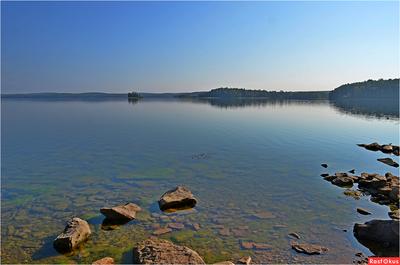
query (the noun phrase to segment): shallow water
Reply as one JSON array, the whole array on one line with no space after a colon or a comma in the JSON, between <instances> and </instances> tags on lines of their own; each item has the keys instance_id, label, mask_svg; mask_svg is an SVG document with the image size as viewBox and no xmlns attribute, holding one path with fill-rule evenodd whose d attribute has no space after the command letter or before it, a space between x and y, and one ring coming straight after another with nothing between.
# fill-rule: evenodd
<instances>
[{"instance_id":1,"label":"shallow water","mask_svg":"<svg viewBox=\"0 0 400 265\"><path fill-rule=\"evenodd\" d=\"M356 111L324 101L255 102L234 104L209 101L196 102L172 100L144 100L129 103L125 100L83 101L62 100L52 101L2 99L2 243L1 247L2 263L90 263L99 258L110 256L123 263L131 263L131 250L135 243L148 237L157 227L173 222L185 223L185 228L160 236L195 249L208 263L236 258L249 253L255 261L269 263L352 263L355 252L372 253L353 238L352 231L353 224L376 218L388 219L388 207L371 203L368 197L356 200L343 194L343 189L323 180L319 174L327 172L347 171L354 168L357 172L398 173L396 169L375 160L389 155L368 151L355 144L375 142L399 144L399 114ZM52 241L63 229L67 220L75 215L90 222L93 234L82 248L69 255L60 255L52 248ZM164 215L158 208L157 201L164 192L180 183L189 187L199 201L195 209ZM99 212L100 207L117 205L125 202L133 202L143 207L137 219L113 230L102 230L103 217ZM329 248L328 252L318 256L307 256L295 253L290 247L289 232L297 232L301 237L300 242L316 243ZM252 241L271 245L268 250L246 250L241 248L240 241ZM355 212L356 206L366 208L374 214L363 217ZM193 222L201 225L200 231L192 230ZM320 163L328 163L328 169L321 168Z\"/></svg>"}]
</instances>

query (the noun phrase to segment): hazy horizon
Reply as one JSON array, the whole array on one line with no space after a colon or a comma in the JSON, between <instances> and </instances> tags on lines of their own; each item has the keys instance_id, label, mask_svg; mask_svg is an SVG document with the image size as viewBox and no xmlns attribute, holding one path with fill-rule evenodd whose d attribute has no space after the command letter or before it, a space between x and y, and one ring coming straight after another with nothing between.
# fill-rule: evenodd
<instances>
[{"instance_id":1,"label":"hazy horizon","mask_svg":"<svg viewBox=\"0 0 400 265\"><path fill-rule=\"evenodd\" d=\"M205 91L219 87L240 87L252 89L295 91L329 91L343 84L374 79L399 78L399 2L6 2L2 4L2 82L2 94L48 92L71 93L97 92L116 93L125 93L133 90L145 93L152 93Z\"/></svg>"}]
</instances>

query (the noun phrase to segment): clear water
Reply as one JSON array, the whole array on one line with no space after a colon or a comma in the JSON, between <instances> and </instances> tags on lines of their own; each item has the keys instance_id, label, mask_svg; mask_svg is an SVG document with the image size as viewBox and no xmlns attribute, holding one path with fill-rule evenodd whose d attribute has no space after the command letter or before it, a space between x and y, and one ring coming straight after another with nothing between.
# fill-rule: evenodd
<instances>
[{"instance_id":1,"label":"clear water","mask_svg":"<svg viewBox=\"0 0 400 265\"><path fill-rule=\"evenodd\" d=\"M372 113L338 107L326 101L255 102L221 103L211 101L195 102L172 100L144 100L130 103L124 100L96 101L79 101L63 100L51 101L2 99L2 188L2 240L1 249L2 263L90 263L99 258L110 256L122 263L131 263L131 250L135 243L148 237L157 227L172 222L184 222L185 228L160 236L196 250L208 263L233 259L248 254L256 261L267 263L352 263L356 252L371 253L353 238L352 224L378 218L388 219L388 207L372 203L367 196L357 200L345 196L342 189L323 180L319 174L355 169L359 172L393 173L398 175L398 170L375 160L388 155L359 148L356 144L374 142L399 144L399 114ZM52 241L63 229L67 220L75 215L90 222L93 234L83 247L69 255L60 255L52 248ZM200 203L192 210L165 215L158 209L157 201L164 192L181 183L190 188ZM104 217L98 212L101 207L118 205L127 202L134 202L143 208L137 219L114 230L105 230L100 227ZM324 255L310 256L295 253L290 247L289 232L297 232L301 237L300 242L316 243L330 248ZM247 250L240 247L240 241L252 241L272 245L268 250ZM372 216L360 216L355 209L359 206L372 211ZM260 212L273 214L271 218L261 219L253 215ZM200 223L200 231L192 230L192 223ZM224 228L230 229L228 235L219 231ZM321 168L320 163L328 163L328 169Z\"/></svg>"}]
</instances>

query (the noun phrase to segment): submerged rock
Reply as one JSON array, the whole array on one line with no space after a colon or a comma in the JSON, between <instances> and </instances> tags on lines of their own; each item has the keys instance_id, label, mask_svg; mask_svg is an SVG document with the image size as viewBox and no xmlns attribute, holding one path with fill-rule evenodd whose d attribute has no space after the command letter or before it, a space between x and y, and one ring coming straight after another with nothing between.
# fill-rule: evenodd
<instances>
[{"instance_id":1,"label":"submerged rock","mask_svg":"<svg viewBox=\"0 0 400 265\"><path fill-rule=\"evenodd\" d=\"M250 256L245 256L241 258L235 263L238 264L244 264L248 265L250 264L252 259L251 258Z\"/></svg>"},{"instance_id":2,"label":"submerged rock","mask_svg":"<svg viewBox=\"0 0 400 265\"><path fill-rule=\"evenodd\" d=\"M115 264L114 259L110 257L107 257L100 259L92 263L92 265L111 265Z\"/></svg>"},{"instance_id":3,"label":"submerged rock","mask_svg":"<svg viewBox=\"0 0 400 265\"><path fill-rule=\"evenodd\" d=\"M247 249L264 250L271 249L272 247L271 245L264 243L258 243L251 241L242 241L241 240L240 245L243 249Z\"/></svg>"},{"instance_id":4,"label":"submerged rock","mask_svg":"<svg viewBox=\"0 0 400 265\"><path fill-rule=\"evenodd\" d=\"M128 204L116 206L111 208L101 208L100 211L107 219L112 220L133 220L136 216L136 212L141 211L141 208L137 205L133 203L126 203Z\"/></svg>"},{"instance_id":5,"label":"submerged rock","mask_svg":"<svg viewBox=\"0 0 400 265\"><path fill-rule=\"evenodd\" d=\"M356 223L353 228L354 235L359 242L366 246L376 255L382 255L389 256L396 253L398 257L399 249L399 220L373 220L367 222L364 224L360 224Z\"/></svg>"},{"instance_id":6,"label":"submerged rock","mask_svg":"<svg viewBox=\"0 0 400 265\"><path fill-rule=\"evenodd\" d=\"M314 244L292 242L291 247L297 252L306 254L311 255L317 255L321 254L325 251L328 251L328 249L324 247Z\"/></svg>"},{"instance_id":7,"label":"submerged rock","mask_svg":"<svg viewBox=\"0 0 400 265\"><path fill-rule=\"evenodd\" d=\"M183 209L192 208L196 205L197 201L194 197L190 190L185 187L181 186L179 186L175 188L171 190L170 190L163 194L158 202L159 206L162 211L175 210Z\"/></svg>"},{"instance_id":8,"label":"submerged rock","mask_svg":"<svg viewBox=\"0 0 400 265\"><path fill-rule=\"evenodd\" d=\"M268 219L275 218L275 215L272 213L268 211L259 211L251 215L253 216L260 219Z\"/></svg>"},{"instance_id":9,"label":"submerged rock","mask_svg":"<svg viewBox=\"0 0 400 265\"><path fill-rule=\"evenodd\" d=\"M56 250L62 253L66 253L70 252L80 244L88 239L91 233L89 225L86 221L76 217L75 217L68 221L66 226L63 232L54 240L53 245Z\"/></svg>"},{"instance_id":10,"label":"submerged rock","mask_svg":"<svg viewBox=\"0 0 400 265\"><path fill-rule=\"evenodd\" d=\"M357 212L363 215L368 215L372 214L368 211L362 208L357 208L357 210L356 208Z\"/></svg>"},{"instance_id":11,"label":"submerged rock","mask_svg":"<svg viewBox=\"0 0 400 265\"><path fill-rule=\"evenodd\" d=\"M362 195L362 193L361 192L356 190L346 189L343 193L347 196L352 197L357 200L359 200Z\"/></svg>"},{"instance_id":12,"label":"submerged rock","mask_svg":"<svg viewBox=\"0 0 400 265\"><path fill-rule=\"evenodd\" d=\"M172 232L172 229L170 228L166 227L164 228L160 228L154 231L153 234L154 235L162 235L167 233Z\"/></svg>"},{"instance_id":13,"label":"submerged rock","mask_svg":"<svg viewBox=\"0 0 400 265\"><path fill-rule=\"evenodd\" d=\"M378 158L380 159L376 159L379 161L390 166L397 167L395 168L399 167L399 164L392 159L390 158Z\"/></svg>"},{"instance_id":14,"label":"submerged rock","mask_svg":"<svg viewBox=\"0 0 400 265\"><path fill-rule=\"evenodd\" d=\"M205 263L198 253L188 247L176 245L169 241L155 238L151 238L146 240L139 243L133 250L133 263L136 264L205 264Z\"/></svg>"}]
</instances>

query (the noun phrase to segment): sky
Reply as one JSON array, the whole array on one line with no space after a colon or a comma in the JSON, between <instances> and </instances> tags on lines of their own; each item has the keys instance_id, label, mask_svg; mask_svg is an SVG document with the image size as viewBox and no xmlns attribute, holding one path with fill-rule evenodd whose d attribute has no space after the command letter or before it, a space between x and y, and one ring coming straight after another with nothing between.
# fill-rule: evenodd
<instances>
[{"instance_id":1,"label":"sky","mask_svg":"<svg viewBox=\"0 0 400 265\"><path fill-rule=\"evenodd\" d=\"M1 1L1 83L2 93L52 92L85 92L90 91L113 92L169 92L202 91L218 87L238 87L257 89L295 91L314 90L331 90L345 83L374 79L399 78L399 2L170 2L7 2Z\"/></svg>"}]
</instances>

